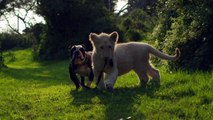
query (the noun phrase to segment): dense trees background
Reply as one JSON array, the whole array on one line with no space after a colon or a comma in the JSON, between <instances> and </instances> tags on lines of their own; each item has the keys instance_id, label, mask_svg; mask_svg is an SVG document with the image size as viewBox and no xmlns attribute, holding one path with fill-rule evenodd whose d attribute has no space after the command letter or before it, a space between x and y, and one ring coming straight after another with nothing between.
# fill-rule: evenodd
<instances>
[{"instance_id":1,"label":"dense trees background","mask_svg":"<svg viewBox=\"0 0 213 120\"><path fill-rule=\"evenodd\" d=\"M113 31L118 31L120 35L119 42L130 41L139 41L144 40L155 45L158 49L171 54L174 52L174 48L177 47L181 49L182 53L181 59L175 62L163 63L161 61L157 60L158 65L166 64L172 69L201 70L212 70L213 66L213 34L212 36L213 28L213 0L186 0L188 1L180 0L176 1L172 0L128 0L128 6L120 11L126 11L122 15L120 13L114 13L116 0L50 0L52 1L44 0L30 0L26 1L22 0L14 1L16 0L3 0L0 5L1 15L12 10L17 7L30 6L30 3L36 2L32 8L38 14L44 17L46 24L40 24L33 25L26 29L22 35L21 42L17 42L19 45L23 42L23 47L28 46L32 46L35 59L46 60L67 58L67 46L77 44L85 44L88 50L91 50L91 46L87 39L90 32L105 32L109 33ZM9 40L5 39L6 33L1 33L0 41L8 41L7 44L13 44L15 40ZM2 42L5 49L9 48ZM16 32L8 35L15 36ZM25 46L23 41L28 41Z\"/></svg>"},{"instance_id":2,"label":"dense trees background","mask_svg":"<svg viewBox=\"0 0 213 120\"><path fill-rule=\"evenodd\" d=\"M89 0L91 1L83 0L52 0L51 2L47 0L38 0L37 13L43 16L45 19L47 27L45 34L41 41L41 43L38 48L38 56L42 59L49 59L64 58L67 54L67 48L69 44L84 44L89 47L88 36L90 32L110 32L116 29L116 24L113 19L113 12L111 12L111 8L107 10L105 3L101 0Z\"/></svg>"}]
</instances>

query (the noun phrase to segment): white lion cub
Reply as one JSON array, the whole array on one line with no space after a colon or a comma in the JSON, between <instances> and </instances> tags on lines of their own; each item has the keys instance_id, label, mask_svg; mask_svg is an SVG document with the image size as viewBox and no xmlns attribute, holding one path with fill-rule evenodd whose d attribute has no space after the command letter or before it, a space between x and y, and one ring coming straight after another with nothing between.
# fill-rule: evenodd
<instances>
[{"instance_id":1,"label":"white lion cub","mask_svg":"<svg viewBox=\"0 0 213 120\"><path fill-rule=\"evenodd\" d=\"M133 42L117 44L118 38L119 36L117 32L113 32L110 34L102 33L100 34L92 33L89 35L89 39L93 45L92 64L94 72L95 81L99 81L97 80L100 79L100 82L98 82L98 88L107 88L105 87L112 89L114 85L117 78L117 76L122 75L130 71L131 70L135 71L138 76L140 80L140 84L143 85L147 84L148 79L148 75L150 75L155 83L160 84L160 76L159 71L152 67L152 66L149 60L150 56L150 54L152 54L160 58L167 60L177 60L180 56L180 51L177 47L176 50L176 54L173 56L167 55L163 53L149 45L145 43ZM106 82L104 82L103 77L99 78L100 77L98 76L103 74L100 72L104 72L106 76ZM91 83L88 83L89 87Z\"/></svg>"}]
</instances>

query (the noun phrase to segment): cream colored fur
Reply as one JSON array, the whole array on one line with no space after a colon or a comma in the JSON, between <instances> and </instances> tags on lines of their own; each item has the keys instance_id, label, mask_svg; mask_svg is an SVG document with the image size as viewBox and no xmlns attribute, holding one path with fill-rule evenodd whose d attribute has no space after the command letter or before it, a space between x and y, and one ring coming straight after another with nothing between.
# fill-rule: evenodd
<instances>
[{"instance_id":1,"label":"cream colored fur","mask_svg":"<svg viewBox=\"0 0 213 120\"><path fill-rule=\"evenodd\" d=\"M114 32L110 34L103 33L99 34L93 33L90 34L89 39L91 42L93 46L93 50L92 61L94 73L95 81L97 81L98 76L103 68L106 76L106 81L105 83L103 79L99 82L98 88L104 88L109 87L113 88L117 78L117 76L122 75L130 71L130 70L134 70L138 76L140 80L140 84L143 85L147 84L148 79L148 75L152 77L153 81L159 84L160 84L160 75L158 70L152 67L149 60L150 58L150 54L152 54L160 58L167 60L176 60L180 57L180 53L179 49L176 49L176 53L174 56L170 56L165 54L161 52L149 45L145 43L133 42L117 44L118 38L118 32ZM107 63L105 68L104 66L104 61L107 60ZM114 65L110 65L110 60L112 60ZM87 85L90 86L90 83Z\"/></svg>"}]
</instances>

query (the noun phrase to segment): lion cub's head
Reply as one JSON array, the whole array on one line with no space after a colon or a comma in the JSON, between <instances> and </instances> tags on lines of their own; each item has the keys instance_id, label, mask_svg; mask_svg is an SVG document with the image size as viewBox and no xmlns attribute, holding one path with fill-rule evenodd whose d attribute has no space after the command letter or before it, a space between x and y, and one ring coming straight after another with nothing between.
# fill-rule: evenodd
<instances>
[{"instance_id":1,"label":"lion cub's head","mask_svg":"<svg viewBox=\"0 0 213 120\"><path fill-rule=\"evenodd\" d=\"M97 53L102 58L106 60L108 59L112 59L113 58L114 50L116 44L118 40L118 33L116 32L112 32L111 34L101 33L102 34L90 33L89 38L89 39L91 42L93 46L93 48L96 54Z\"/></svg>"}]
</instances>

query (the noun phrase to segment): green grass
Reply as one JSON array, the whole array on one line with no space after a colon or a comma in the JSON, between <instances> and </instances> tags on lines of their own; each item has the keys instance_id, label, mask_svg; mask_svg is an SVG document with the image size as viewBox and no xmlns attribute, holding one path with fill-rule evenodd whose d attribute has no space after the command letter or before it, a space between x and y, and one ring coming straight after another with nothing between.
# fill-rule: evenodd
<instances>
[{"instance_id":1,"label":"green grass","mask_svg":"<svg viewBox=\"0 0 213 120\"><path fill-rule=\"evenodd\" d=\"M86 90L82 89L74 92L75 87L69 78L68 71L68 65L69 61L64 61L36 62L32 60L31 49L27 49L25 50L18 50L11 52L5 52L7 68L0 72L0 119L4 120L16 119L20 120L25 119L47 119L90 120L117 120L123 118L131 117L132 120L151 119L197 119L201 120L203 119L207 120L213 119L213 72L209 73L196 72L194 73L181 72L169 73L161 69L161 87L155 87L148 83L148 86L143 88L138 86L138 80L136 75L132 72L118 78L115 87L115 91L111 93L107 91L93 90ZM74 90L70 93L70 89Z\"/></svg>"}]
</instances>

